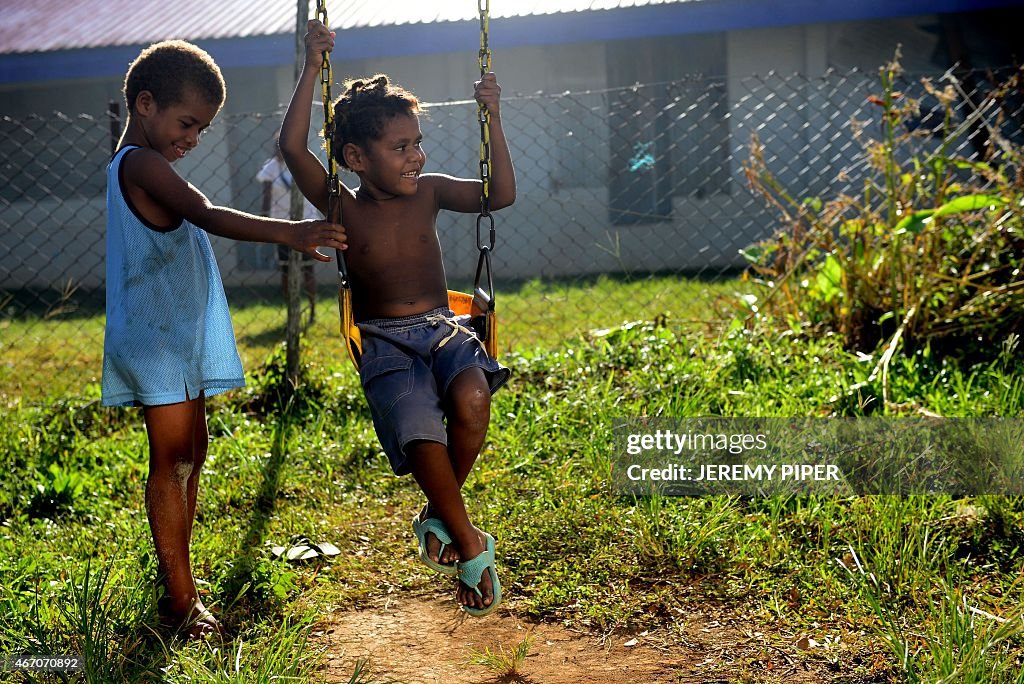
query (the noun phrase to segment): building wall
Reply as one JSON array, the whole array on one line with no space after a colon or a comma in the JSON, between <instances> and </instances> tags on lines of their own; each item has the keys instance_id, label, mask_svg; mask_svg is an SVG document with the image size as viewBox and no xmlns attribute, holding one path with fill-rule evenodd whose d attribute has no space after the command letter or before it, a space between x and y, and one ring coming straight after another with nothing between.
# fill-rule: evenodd
<instances>
[{"instance_id":1,"label":"building wall","mask_svg":"<svg viewBox=\"0 0 1024 684\"><path fill-rule=\"evenodd\" d=\"M522 278L608 271L674 270L743 265L736 250L772 231L771 217L747 195L740 162L748 157L751 131L786 144L771 161L784 181L802 180L811 192L824 189L854 151L847 146L821 154L831 143L815 137L829 122L846 121L862 107L864 83L856 78L828 93L812 83L828 69L863 68L868 79L902 42L905 67L913 71L935 71L938 40L932 16L892 20L751 30L714 35L644 39L617 44L578 43L493 50L493 63L509 105L505 122L515 153L519 191L518 204L497 214L500 239L495 264L501 277ZM586 155L596 166L614 156L614 126L577 127L571 109L560 117L543 119L530 97L537 93L600 91L638 81L670 80L701 71L723 82L727 118L703 122L702 136L720 125L727 136L728 172L716 192L693 191L671 197L668 215L663 220L625 225L611 221L607 207L614 202L604 178L591 175L574 155ZM222 120L258 111L268 116L244 126L214 126L204 138L201 153L177 163L177 170L216 202L255 212L259 207L259 189L252 177L270 152L272 137L293 88L292 65L269 69L227 69L228 97ZM90 197L18 199L0 208L0 223L17 245L3 263L11 266L2 287L55 287L50 274L59 273L89 288L103 285L102 259L80 259L80 247L102 248L104 226L102 193ZM443 103L472 99L472 83L479 77L475 49L430 55L335 63L335 80L383 72L415 91L424 102ZM53 83L0 91L5 114L17 118L31 113L86 112L102 127L108 100L120 98L120 78L80 83ZM477 175L477 128L472 104L434 108L426 145L431 158L427 168L470 177ZM270 247L236 244L214 239L226 283L278 283ZM442 216L438 223L450 277L469 277L475 265L472 217ZM813 77L800 96L808 105L779 113L763 87L775 77L770 74L800 73ZM91 149L82 155L81 174L100 174L110 151L98 133ZM673 146L681 165L702 162L663 135L651 144ZM316 264L320 280L334 278L334 264ZM262 261L268 268L253 272L250 264Z\"/></svg>"}]
</instances>

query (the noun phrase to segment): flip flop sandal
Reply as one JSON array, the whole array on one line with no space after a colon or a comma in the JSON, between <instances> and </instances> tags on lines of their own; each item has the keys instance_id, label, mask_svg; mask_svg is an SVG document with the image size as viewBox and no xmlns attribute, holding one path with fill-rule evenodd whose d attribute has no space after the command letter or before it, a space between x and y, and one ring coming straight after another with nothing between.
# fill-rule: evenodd
<instances>
[{"instance_id":1,"label":"flip flop sandal","mask_svg":"<svg viewBox=\"0 0 1024 684\"><path fill-rule=\"evenodd\" d=\"M460 607L472 617L481 617L489 614L497 608L501 601L502 596L500 583L496 572L495 559L495 543L492 536L485 533L486 543L486 549L471 560L464 562L456 562L458 579L463 584L474 591L482 598L483 594L478 587L484 571L488 572L491 580L493 597L491 604L482 608L474 608L463 605Z\"/></svg>"},{"instance_id":2,"label":"flip flop sandal","mask_svg":"<svg viewBox=\"0 0 1024 684\"><path fill-rule=\"evenodd\" d=\"M166 606L167 596L162 596L157 599L158 615L158 622L160 630L166 630L174 636L183 638L188 641L200 640L212 636L225 636L225 630L209 609L205 609L201 613L193 614L183 618L177 618L163 612L163 606Z\"/></svg>"},{"instance_id":3,"label":"flip flop sandal","mask_svg":"<svg viewBox=\"0 0 1024 684\"><path fill-rule=\"evenodd\" d=\"M275 557L284 556L287 561L301 561L308 560L322 556L328 557L340 554L340 550L334 545L329 542L314 543L303 537L295 537L291 547L274 546L271 550Z\"/></svg>"},{"instance_id":4,"label":"flip flop sandal","mask_svg":"<svg viewBox=\"0 0 1024 684\"><path fill-rule=\"evenodd\" d=\"M412 519L412 525L419 543L419 559L430 568L445 575L453 576L457 575L456 563L443 564L431 559L428 554L426 535L431 532L441 543L438 554L440 558L446 547L452 544L451 536L443 522L436 518L427 518L421 521L419 513Z\"/></svg>"}]
</instances>

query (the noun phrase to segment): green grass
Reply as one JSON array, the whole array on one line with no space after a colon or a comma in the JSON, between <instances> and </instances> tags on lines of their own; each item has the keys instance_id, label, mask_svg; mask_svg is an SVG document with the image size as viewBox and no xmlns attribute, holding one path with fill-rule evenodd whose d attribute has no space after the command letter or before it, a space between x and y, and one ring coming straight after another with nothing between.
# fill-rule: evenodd
<instances>
[{"instance_id":1,"label":"green grass","mask_svg":"<svg viewBox=\"0 0 1024 684\"><path fill-rule=\"evenodd\" d=\"M502 350L545 349L586 330L614 326L630 320L650 320L666 314L703 329L719 318L710 312L724 307L722 297L731 297L740 285L736 279L707 282L671 277L655 277L627 280L601 276L590 281L567 283L531 281L496 291ZM102 365L103 327L102 302L91 296L88 303L63 315L43 312L18 318L0 318L0 404L18 401L34 401L56 396L97 397ZM285 337L286 310L276 289L229 291L233 322L244 369L259 366ZM337 289L320 288L316 319L305 331L304 345L312 362L331 364L344 352L339 335ZM455 283L452 287L469 287L464 283Z\"/></svg>"},{"instance_id":2,"label":"green grass","mask_svg":"<svg viewBox=\"0 0 1024 684\"><path fill-rule=\"evenodd\" d=\"M490 434L465 494L474 521L500 539L500 570L508 604L519 615L607 633L676 629L689 622L690 608L715 609L785 634L807 634L818 646L801 651L788 642L774 644L791 658L827 670L836 682L1019 682L1024 655L1021 625L1024 498L926 496L626 497L611 489L612 425L623 416L859 416L878 410L880 387L864 381L872 364L842 351L832 338L809 340L763 329L716 334L711 322L729 317L713 296L738 284L648 283L679 307L656 324L624 326L599 334L576 334L560 341L533 327L517 328L508 311L534 311L555 293L529 290L503 297L505 331L520 343L502 359L513 368L514 381L495 396ZM322 681L323 644L310 637L315 615L384 597L448 589L417 563L407 522L421 501L412 480L393 477L377 444L355 374L337 353L332 322L323 314L305 346L302 384L285 408L274 403L282 355L249 362L250 386L210 401L211 454L204 472L192 556L204 601L234 633L225 643L183 644L154 633L153 555L142 504L147 444L138 411L102 409L88 398L12 402L0 420L0 449L7 455L0 490L0 653L76 653L86 655L91 679L76 674L71 681ZM920 355L893 364L888 388L891 411L959 416L1024 416L1022 380L1010 352L982 366L962 368ZM337 545L343 554L303 564L287 564L270 551L299 535ZM613 326L587 310L562 331ZM642 285L600 284L639 299L650 295ZM567 292L575 308L598 299L581 292ZM343 676L361 682L366 664Z\"/></svg>"}]
</instances>

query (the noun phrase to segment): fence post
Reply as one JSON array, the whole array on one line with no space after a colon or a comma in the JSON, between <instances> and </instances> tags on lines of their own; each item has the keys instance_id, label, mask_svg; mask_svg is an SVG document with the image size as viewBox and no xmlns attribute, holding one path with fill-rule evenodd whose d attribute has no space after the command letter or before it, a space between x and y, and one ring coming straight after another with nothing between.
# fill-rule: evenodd
<instances>
[{"instance_id":1,"label":"fence post","mask_svg":"<svg viewBox=\"0 0 1024 684\"><path fill-rule=\"evenodd\" d=\"M119 102L115 100L110 100L108 104L109 129L110 133L110 143L111 155L117 152L117 145L119 141L121 133L121 119Z\"/></svg>"},{"instance_id":2,"label":"fence post","mask_svg":"<svg viewBox=\"0 0 1024 684\"><path fill-rule=\"evenodd\" d=\"M294 250L289 250L287 266L287 311L286 334L286 376L291 388L297 387L299 375L301 326L300 275L302 265L299 253ZM296 17L294 80L298 81L304 60L305 48L303 39L309 14L308 0L297 0L297 12ZM290 216L292 220L303 219L304 198L296 183L292 183L291 193Z\"/></svg>"}]
</instances>

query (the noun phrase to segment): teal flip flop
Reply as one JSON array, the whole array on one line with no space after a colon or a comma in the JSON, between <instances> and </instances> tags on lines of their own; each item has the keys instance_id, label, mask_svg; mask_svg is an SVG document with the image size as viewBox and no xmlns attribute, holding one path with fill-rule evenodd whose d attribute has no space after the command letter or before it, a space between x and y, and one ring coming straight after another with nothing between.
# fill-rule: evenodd
<instances>
[{"instance_id":1,"label":"teal flip flop","mask_svg":"<svg viewBox=\"0 0 1024 684\"><path fill-rule=\"evenodd\" d=\"M501 601L502 596L500 583L496 574L495 557L495 542L492 536L485 533L486 543L486 550L467 562L456 562L457 574L460 582L476 592L478 596L484 597L479 588L479 584L485 570L489 573L492 584L493 599L490 605L483 608L473 608L463 605L462 609L474 617L481 617L489 614L497 608Z\"/></svg>"},{"instance_id":2,"label":"teal flip flop","mask_svg":"<svg viewBox=\"0 0 1024 684\"><path fill-rule=\"evenodd\" d=\"M427 533L434 534L441 543L438 556L442 555L446 547L452 544L452 540L450 534L442 521L436 518L427 518L421 521L418 513L411 522L419 543L419 556L422 562L432 569L440 573L451 576L455 576L457 572L455 563L449 564L442 564L431 559L428 554L426 537Z\"/></svg>"}]
</instances>

